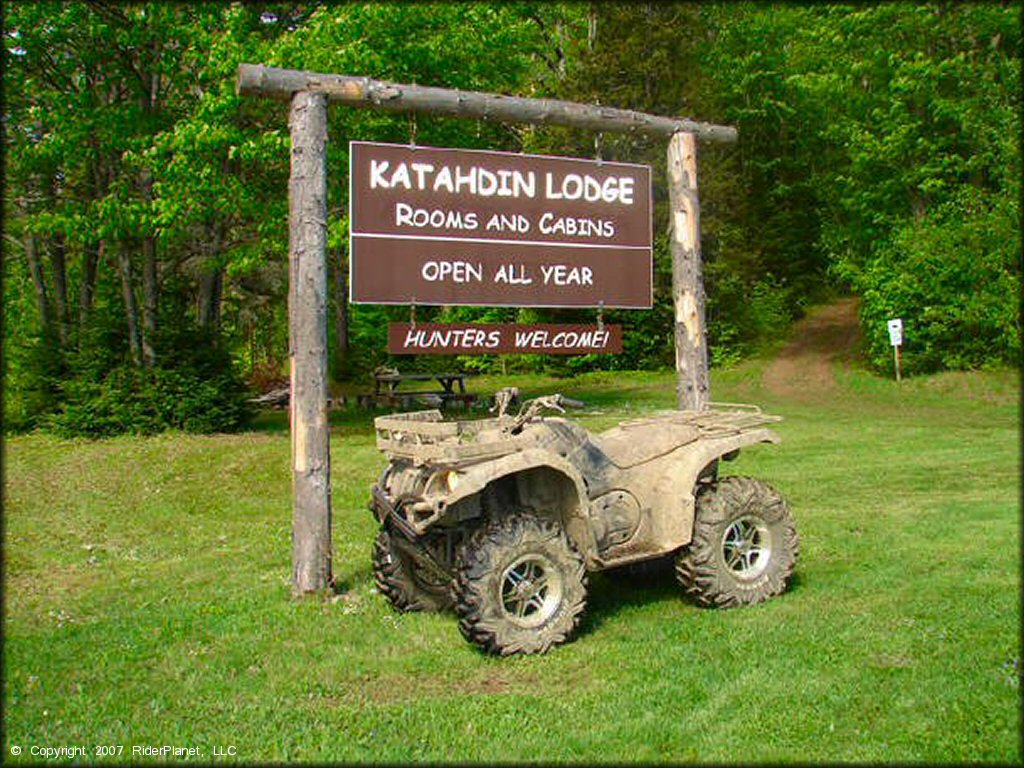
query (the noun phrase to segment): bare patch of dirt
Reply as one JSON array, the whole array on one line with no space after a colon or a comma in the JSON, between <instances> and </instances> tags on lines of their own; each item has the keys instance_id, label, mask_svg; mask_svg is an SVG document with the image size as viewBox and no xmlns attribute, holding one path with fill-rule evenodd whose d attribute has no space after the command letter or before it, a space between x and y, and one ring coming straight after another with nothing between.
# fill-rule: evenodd
<instances>
[{"instance_id":1,"label":"bare patch of dirt","mask_svg":"<svg viewBox=\"0 0 1024 768\"><path fill-rule=\"evenodd\" d=\"M535 689L540 682L536 676L516 677L507 677L501 674L485 674L473 678L454 680L432 675L404 676L386 676L374 679L365 679L360 686L359 695L364 699L377 704L401 702L416 699L463 695L524 694ZM324 697L319 703L329 707L338 706L348 698Z\"/></svg>"},{"instance_id":2,"label":"bare patch of dirt","mask_svg":"<svg viewBox=\"0 0 1024 768\"><path fill-rule=\"evenodd\" d=\"M776 396L805 398L832 391L836 386L834 367L836 363L850 358L860 338L858 320L859 298L843 298L835 303L814 310L796 325L792 339L764 372L764 385Z\"/></svg>"},{"instance_id":3,"label":"bare patch of dirt","mask_svg":"<svg viewBox=\"0 0 1024 768\"><path fill-rule=\"evenodd\" d=\"M355 696L375 704L389 704L427 698L436 699L459 696L502 695L529 695L547 686L558 686L560 681L541 678L535 671L515 668L504 670L481 669L478 674L458 678L447 675L401 675L365 676L343 696L328 696L318 699L319 705L330 707L338 706ZM566 671L574 690L589 689L595 683L588 669L576 667ZM563 684L567 687L571 684L566 679Z\"/></svg>"}]
</instances>

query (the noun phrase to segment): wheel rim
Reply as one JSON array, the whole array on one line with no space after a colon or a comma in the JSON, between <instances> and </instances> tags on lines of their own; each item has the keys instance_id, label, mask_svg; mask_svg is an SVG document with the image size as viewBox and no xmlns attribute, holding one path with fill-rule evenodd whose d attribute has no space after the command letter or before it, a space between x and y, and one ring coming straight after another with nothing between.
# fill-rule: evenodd
<instances>
[{"instance_id":1,"label":"wheel rim","mask_svg":"<svg viewBox=\"0 0 1024 768\"><path fill-rule=\"evenodd\" d=\"M745 516L737 519L727 526L722 536L721 549L722 560L731 573L738 579L747 580L756 578L762 574L770 562L772 551L771 533L766 524L759 518L752 516Z\"/></svg>"},{"instance_id":2,"label":"wheel rim","mask_svg":"<svg viewBox=\"0 0 1024 768\"><path fill-rule=\"evenodd\" d=\"M560 573L546 557L536 554L528 554L517 559L504 570L501 580L501 609L509 620L522 627L536 627L543 624L557 611L563 597L563 584Z\"/></svg>"},{"instance_id":3,"label":"wheel rim","mask_svg":"<svg viewBox=\"0 0 1024 768\"><path fill-rule=\"evenodd\" d=\"M445 593L448 588L448 581L444 580L435 573L416 562L412 561L410 565L411 574L414 580L424 589L430 592L441 594Z\"/></svg>"}]
</instances>

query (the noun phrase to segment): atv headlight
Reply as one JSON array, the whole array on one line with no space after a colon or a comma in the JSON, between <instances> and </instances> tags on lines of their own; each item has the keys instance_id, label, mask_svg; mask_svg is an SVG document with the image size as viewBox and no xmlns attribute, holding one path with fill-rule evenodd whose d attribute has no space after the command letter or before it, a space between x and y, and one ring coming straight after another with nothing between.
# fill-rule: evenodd
<instances>
[{"instance_id":1,"label":"atv headlight","mask_svg":"<svg viewBox=\"0 0 1024 768\"><path fill-rule=\"evenodd\" d=\"M456 492L460 482L458 473L454 471L449 471L444 473L442 478L444 486L451 494Z\"/></svg>"},{"instance_id":2,"label":"atv headlight","mask_svg":"<svg viewBox=\"0 0 1024 768\"><path fill-rule=\"evenodd\" d=\"M450 470L443 470L432 475L429 480L426 490L426 495L439 496L455 493L460 483L460 479L457 472Z\"/></svg>"}]
</instances>

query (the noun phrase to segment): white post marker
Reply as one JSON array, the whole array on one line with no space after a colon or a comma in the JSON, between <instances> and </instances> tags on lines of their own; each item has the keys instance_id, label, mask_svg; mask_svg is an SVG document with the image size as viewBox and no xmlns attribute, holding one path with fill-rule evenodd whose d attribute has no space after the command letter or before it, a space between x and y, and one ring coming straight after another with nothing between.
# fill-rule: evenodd
<instances>
[{"instance_id":1,"label":"white post marker","mask_svg":"<svg viewBox=\"0 0 1024 768\"><path fill-rule=\"evenodd\" d=\"M894 351L894 357L896 380L901 382L901 368L900 351L903 341L903 321L899 318L888 320L887 325L890 338L890 342Z\"/></svg>"}]
</instances>

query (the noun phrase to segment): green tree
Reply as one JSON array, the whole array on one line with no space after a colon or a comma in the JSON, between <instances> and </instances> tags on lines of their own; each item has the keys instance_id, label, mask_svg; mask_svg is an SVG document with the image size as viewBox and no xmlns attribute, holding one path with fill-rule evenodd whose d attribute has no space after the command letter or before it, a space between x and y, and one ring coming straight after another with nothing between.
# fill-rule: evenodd
<instances>
[{"instance_id":1,"label":"green tree","mask_svg":"<svg viewBox=\"0 0 1024 768\"><path fill-rule=\"evenodd\" d=\"M755 262L803 293L812 291L826 270L835 284L863 296L863 325L872 362L887 366L885 318L902 315L908 323L909 368L973 367L985 361L1016 361L1020 346L1006 330L1020 324L1011 288L1019 277L1019 253L1020 4L887 3L858 6L772 6L737 4L709 8L715 34L706 58L729 121L738 124L750 224L744 229L757 234L747 250ZM979 283L950 279L950 269L921 271L924 241L936 247L931 258L944 253L957 274L985 279ZM988 328L983 346L971 339L979 321ZM977 236L985 225L1000 233L991 239ZM1009 248L995 248L1001 238Z\"/></svg>"},{"instance_id":2,"label":"green tree","mask_svg":"<svg viewBox=\"0 0 1024 768\"><path fill-rule=\"evenodd\" d=\"M21 266L33 277L39 332L5 326L5 342L14 382L48 377L50 397L18 415L26 425L72 392L64 380L96 367L81 362L104 358L112 368L122 364L152 368L157 362L162 287L179 284L180 250L160 229L156 209L155 169L147 152L155 138L189 112L202 85L201 61L212 29L216 29L224 8L212 5L121 4L83 3L10 4L5 20L5 59L9 97L5 109L8 182L4 204L23 246L24 261L14 260L6 274L13 277ZM45 371L31 362L48 360ZM177 322L186 318L165 312ZM108 331L123 326L124 334Z\"/></svg>"},{"instance_id":3,"label":"green tree","mask_svg":"<svg viewBox=\"0 0 1024 768\"><path fill-rule=\"evenodd\" d=\"M971 367L1000 360L1010 362L1019 359L1019 340L1009 329L1019 327L1019 309L1012 290L1019 279L1020 111L1020 5L935 3L926 5L888 4L847 9L816 9L793 43L795 65L791 80L799 103L826 105L821 134L830 163L814 170L823 218L821 245L833 264L833 273L863 296L863 325L874 364L889 365L880 347L887 343L884 318L901 315L907 323L908 370Z\"/></svg>"},{"instance_id":4,"label":"green tree","mask_svg":"<svg viewBox=\"0 0 1024 768\"><path fill-rule=\"evenodd\" d=\"M286 322L288 133L283 105L238 97L233 90L238 63L247 61L513 93L531 81L547 45L536 20L549 12L532 4L332 5L323 3L191 4L12 3L5 19L5 62L11 76L6 113L9 184L4 202L20 257L5 263L8 286L33 286L19 297L5 291L5 307L30 323L5 327L5 347L24 425L65 403L75 406L110 379L138 389L182 362L168 340L192 335L212 350L224 346L255 375L273 376L285 358ZM468 146L520 147L520 134L504 125L397 117L337 108L331 112L331 244L336 288L339 345L352 332L364 353L357 363L369 367L383 355L382 319L389 311L363 306L348 313L343 290L347 137ZM143 372L112 376L123 365ZM82 296L77 314L69 296Z\"/></svg>"}]
</instances>

